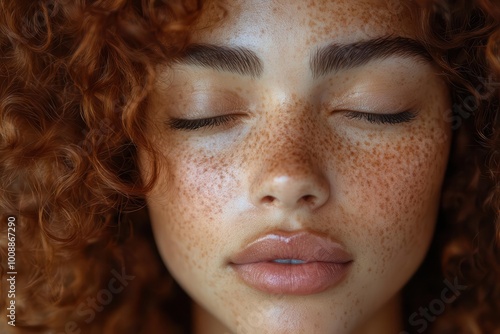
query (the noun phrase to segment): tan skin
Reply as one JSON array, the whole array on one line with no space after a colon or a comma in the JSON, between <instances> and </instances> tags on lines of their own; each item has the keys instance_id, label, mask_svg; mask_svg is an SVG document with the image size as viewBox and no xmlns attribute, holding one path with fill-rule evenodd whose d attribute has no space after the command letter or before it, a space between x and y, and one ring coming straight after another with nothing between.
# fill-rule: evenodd
<instances>
[{"instance_id":1,"label":"tan skin","mask_svg":"<svg viewBox=\"0 0 500 334\"><path fill-rule=\"evenodd\" d=\"M263 66L262 74L257 77L185 63L162 69L150 101L150 137L162 155L161 178L147 200L158 248L170 272L194 300L195 333L399 333L405 321L401 314L400 291L422 262L433 235L443 177L447 164L451 131L444 115L450 105L448 89L431 64L413 56L393 55L385 59L374 59L362 65L314 78L309 67L310 55L317 47L332 43L346 44L386 36L414 37L413 23L405 8L396 6L390 1L257 1L239 0L226 3L227 16L217 24L212 21L219 16L216 5L205 13L195 30L193 42L248 48L260 58ZM240 280L229 265L229 259L255 238L269 232L303 230L321 234L338 240L353 257L352 267L340 283L320 293L303 296L269 294L255 289ZM193 130L174 128L167 123L173 118L192 119L209 118L224 115L235 115L227 123ZM406 110L418 111L410 121L391 124L369 122L366 118L352 117L353 113L394 114ZM148 153L140 151L143 173L147 176L150 164Z\"/></svg>"}]
</instances>

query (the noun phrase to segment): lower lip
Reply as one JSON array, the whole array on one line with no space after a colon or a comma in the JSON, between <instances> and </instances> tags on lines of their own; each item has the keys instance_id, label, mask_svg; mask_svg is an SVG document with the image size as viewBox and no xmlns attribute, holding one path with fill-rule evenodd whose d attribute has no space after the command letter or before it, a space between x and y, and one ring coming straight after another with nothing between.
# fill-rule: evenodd
<instances>
[{"instance_id":1,"label":"lower lip","mask_svg":"<svg viewBox=\"0 0 500 334\"><path fill-rule=\"evenodd\" d=\"M256 262L258 263L240 264L233 264L232 266L240 278L247 284L263 292L274 294L307 295L314 294L322 292L339 283L346 275L350 266L351 262L345 263L315 262L300 264L283 264L271 262Z\"/></svg>"}]
</instances>

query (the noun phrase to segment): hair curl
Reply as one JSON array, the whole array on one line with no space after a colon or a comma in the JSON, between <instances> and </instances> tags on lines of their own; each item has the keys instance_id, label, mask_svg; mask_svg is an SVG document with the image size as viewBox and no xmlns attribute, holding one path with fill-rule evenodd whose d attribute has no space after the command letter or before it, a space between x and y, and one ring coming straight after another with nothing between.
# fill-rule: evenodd
<instances>
[{"instance_id":1,"label":"hair curl","mask_svg":"<svg viewBox=\"0 0 500 334\"><path fill-rule=\"evenodd\" d=\"M177 296L182 298L154 248L147 217L135 211L145 206L144 198L156 180L157 165L148 181L140 178L136 152L139 147L155 153L143 132L148 93L154 80L156 65L167 63L189 43L189 27L198 18L203 6L200 0L101 0L95 1L79 0L0 1L0 255L0 278L4 283L7 275L7 215L16 215L17 288L16 297L17 315L16 326L0 330L25 333L44 333L80 329L85 333L149 333L184 330L172 320L166 323L165 313L174 312L169 306ZM454 130L453 145L443 191L441 212L433 244L423 265L405 289L405 308L408 317L441 293L443 279L458 280L469 288L432 324L432 333L492 333L499 328L500 300L500 159L499 145L500 7L494 0L458 1L420 1L416 17L422 23L420 36L452 89L453 107L450 117ZM133 281L91 320L82 318L80 307L106 287L117 270L134 276ZM1 310L6 310L6 290L2 284ZM406 322L408 332L416 330Z\"/></svg>"}]
</instances>

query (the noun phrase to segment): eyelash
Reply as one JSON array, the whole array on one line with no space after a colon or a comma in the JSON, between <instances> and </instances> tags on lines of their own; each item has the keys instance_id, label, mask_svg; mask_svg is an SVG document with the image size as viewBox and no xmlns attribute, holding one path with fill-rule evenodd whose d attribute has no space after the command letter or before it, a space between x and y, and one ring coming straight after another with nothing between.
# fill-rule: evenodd
<instances>
[{"instance_id":1,"label":"eyelash","mask_svg":"<svg viewBox=\"0 0 500 334\"><path fill-rule=\"evenodd\" d=\"M361 112L353 112L351 111L346 114L346 117L353 119L365 120L373 124L387 124L391 125L410 122L416 118L417 113L410 110L407 110L399 113L389 114L377 114Z\"/></svg>"},{"instance_id":2,"label":"eyelash","mask_svg":"<svg viewBox=\"0 0 500 334\"><path fill-rule=\"evenodd\" d=\"M192 131L204 128L209 129L223 125L235 120L238 115L225 115L216 117L201 119L170 119L167 123L170 128L177 130L183 130ZM351 119L365 120L373 124L389 124L391 125L410 122L416 117L416 113L408 110L399 113L391 114L376 114L361 112L356 112L350 111L345 116Z\"/></svg>"},{"instance_id":3,"label":"eyelash","mask_svg":"<svg viewBox=\"0 0 500 334\"><path fill-rule=\"evenodd\" d=\"M194 120L186 119L172 119L168 121L168 125L173 129L178 130L186 130L190 131L197 130L201 128L208 128L208 129L227 124L228 123L236 119L237 115L226 115L222 116L215 117L202 119L192 119Z\"/></svg>"}]
</instances>

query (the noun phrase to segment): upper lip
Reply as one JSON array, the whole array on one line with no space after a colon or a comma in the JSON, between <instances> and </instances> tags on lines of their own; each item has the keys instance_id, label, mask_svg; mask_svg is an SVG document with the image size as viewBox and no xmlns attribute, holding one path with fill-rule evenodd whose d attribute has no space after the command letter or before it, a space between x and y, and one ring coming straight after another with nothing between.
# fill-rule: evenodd
<instances>
[{"instance_id":1,"label":"upper lip","mask_svg":"<svg viewBox=\"0 0 500 334\"><path fill-rule=\"evenodd\" d=\"M352 256L338 243L326 237L304 231L290 234L281 232L269 233L257 239L250 243L240 252L231 258L231 263L237 265L272 261L278 259L294 259L306 262L318 262L347 263L353 260Z\"/></svg>"}]
</instances>

